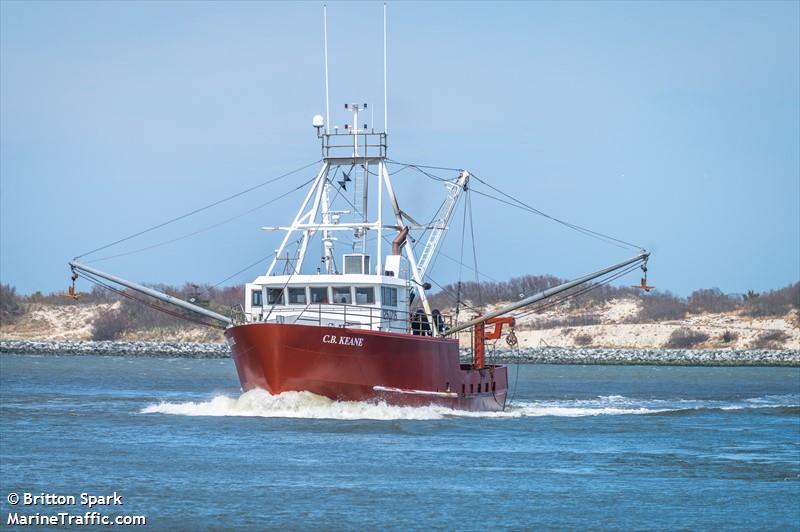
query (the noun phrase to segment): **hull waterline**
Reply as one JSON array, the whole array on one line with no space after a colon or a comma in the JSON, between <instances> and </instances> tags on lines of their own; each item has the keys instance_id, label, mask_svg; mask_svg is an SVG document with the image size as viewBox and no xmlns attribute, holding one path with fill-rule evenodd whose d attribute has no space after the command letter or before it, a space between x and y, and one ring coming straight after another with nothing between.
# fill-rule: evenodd
<instances>
[{"instance_id":1,"label":"hull waterline","mask_svg":"<svg viewBox=\"0 0 800 532\"><path fill-rule=\"evenodd\" d=\"M271 323L254 323L229 327L225 334L231 349L242 388L246 391L258 388L275 395L287 391L306 391L344 401L382 401L395 405L422 406L434 404L457 409L480 411L495 411L504 409L508 387L506 366L490 366L480 369L460 363L457 340L368 330Z\"/></svg>"}]
</instances>

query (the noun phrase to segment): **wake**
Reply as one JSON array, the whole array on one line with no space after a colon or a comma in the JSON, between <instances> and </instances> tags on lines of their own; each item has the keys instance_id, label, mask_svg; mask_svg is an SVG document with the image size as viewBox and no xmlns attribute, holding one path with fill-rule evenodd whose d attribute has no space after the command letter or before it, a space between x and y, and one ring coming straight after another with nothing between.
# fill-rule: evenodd
<instances>
[{"instance_id":1,"label":"wake","mask_svg":"<svg viewBox=\"0 0 800 532\"><path fill-rule=\"evenodd\" d=\"M559 417L574 417L628 415L690 414L702 411L717 410L721 411L768 408L797 408L800 403L800 395L769 396L732 401L635 399L617 395L599 397L592 399L574 399L547 401L518 401L507 406L504 412L467 412L440 406L410 407L388 405L382 402L359 402L337 401L309 392L286 392L274 396L262 390L252 390L235 397L219 395L208 401L198 402L163 402L146 406L139 413L191 416L226 416L313 419L363 420L434 420L459 417L494 418L518 418L552 416Z\"/></svg>"}]
</instances>

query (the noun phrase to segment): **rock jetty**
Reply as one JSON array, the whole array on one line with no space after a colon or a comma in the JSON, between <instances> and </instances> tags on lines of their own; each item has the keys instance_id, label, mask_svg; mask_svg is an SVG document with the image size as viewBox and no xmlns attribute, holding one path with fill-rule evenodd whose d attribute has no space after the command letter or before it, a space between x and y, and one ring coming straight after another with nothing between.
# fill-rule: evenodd
<instances>
[{"instance_id":1,"label":"rock jetty","mask_svg":"<svg viewBox=\"0 0 800 532\"><path fill-rule=\"evenodd\" d=\"M628 349L543 347L514 350L498 349L494 354L495 360L504 363L576 364L629 365L753 366L789 366L800 367L800 352L792 350L712 350L666 349L640 350ZM86 341L56 341L0 340L0 353L7 354L133 356L141 357L192 358L230 358L230 350L226 344L210 343ZM469 357L468 351L462 351L462 358L466 361Z\"/></svg>"},{"instance_id":2,"label":"rock jetty","mask_svg":"<svg viewBox=\"0 0 800 532\"><path fill-rule=\"evenodd\" d=\"M132 342L110 341L42 341L20 340L0 340L0 353L5 354L74 355L127 356L175 358L226 358L231 356L228 344L210 343L153 342L139 341Z\"/></svg>"},{"instance_id":3,"label":"rock jetty","mask_svg":"<svg viewBox=\"0 0 800 532\"><path fill-rule=\"evenodd\" d=\"M800 367L800 352L792 350L721 350L667 349L578 348L543 347L514 350L506 349L498 349L494 355L498 362L510 364L519 363L609 365L674 365L697 366L791 366ZM462 351L462 359L469 359L469 352Z\"/></svg>"}]
</instances>

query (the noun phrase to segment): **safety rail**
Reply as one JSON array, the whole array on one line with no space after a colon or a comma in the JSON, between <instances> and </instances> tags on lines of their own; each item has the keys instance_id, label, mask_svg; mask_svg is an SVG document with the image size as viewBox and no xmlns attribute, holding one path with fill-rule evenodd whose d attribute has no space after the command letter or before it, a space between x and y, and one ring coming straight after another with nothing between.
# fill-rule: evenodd
<instances>
[{"instance_id":1,"label":"safety rail","mask_svg":"<svg viewBox=\"0 0 800 532\"><path fill-rule=\"evenodd\" d=\"M357 143L359 158L377 157L382 158L386 157L387 147L386 133L360 130L356 133L346 130L345 132L325 133L319 134L322 141L322 154L324 158L335 158L340 157L349 158L353 156L354 142Z\"/></svg>"},{"instance_id":2,"label":"safety rail","mask_svg":"<svg viewBox=\"0 0 800 532\"><path fill-rule=\"evenodd\" d=\"M430 335L430 328L427 317L423 314L405 311L392 308L342 304L317 303L307 305L303 307L295 306L276 306L269 316L277 322L305 323L320 326L342 327L408 333L412 332L421 335ZM453 324L450 315L437 314L440 324L447 328Z\"/></svg>"}]
</instances>

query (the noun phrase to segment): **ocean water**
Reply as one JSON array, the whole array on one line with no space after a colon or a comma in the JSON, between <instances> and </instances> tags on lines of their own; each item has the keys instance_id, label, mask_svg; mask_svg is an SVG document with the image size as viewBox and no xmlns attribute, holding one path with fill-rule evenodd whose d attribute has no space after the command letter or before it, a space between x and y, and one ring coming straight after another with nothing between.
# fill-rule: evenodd
<instances>
[{"instance_id":1,"label":"ocean water","mask_svg":"<svg viewBox=\"0 0 800 532\"><path fill-rule=\"evenodd\" d=\"M152 359L117 357L52 357L4 355L0 357L0 527L6 528L9 512L31 514L86 513L78 495L116 492L122 496L122 505L91 508L105 514L145 515L149 528L160 530L301 529L351 530L380 529L687 529L800 530L800 368L721 368L524 365L510 368L514 401L504 413L466 414L441 408L398 408L379 404L339 403L306 393L289 393L273 397L257 391L242 394L230 360ZM77 505L9 505L9 493L75 495Z\"/></svg>"}]
</instances>

